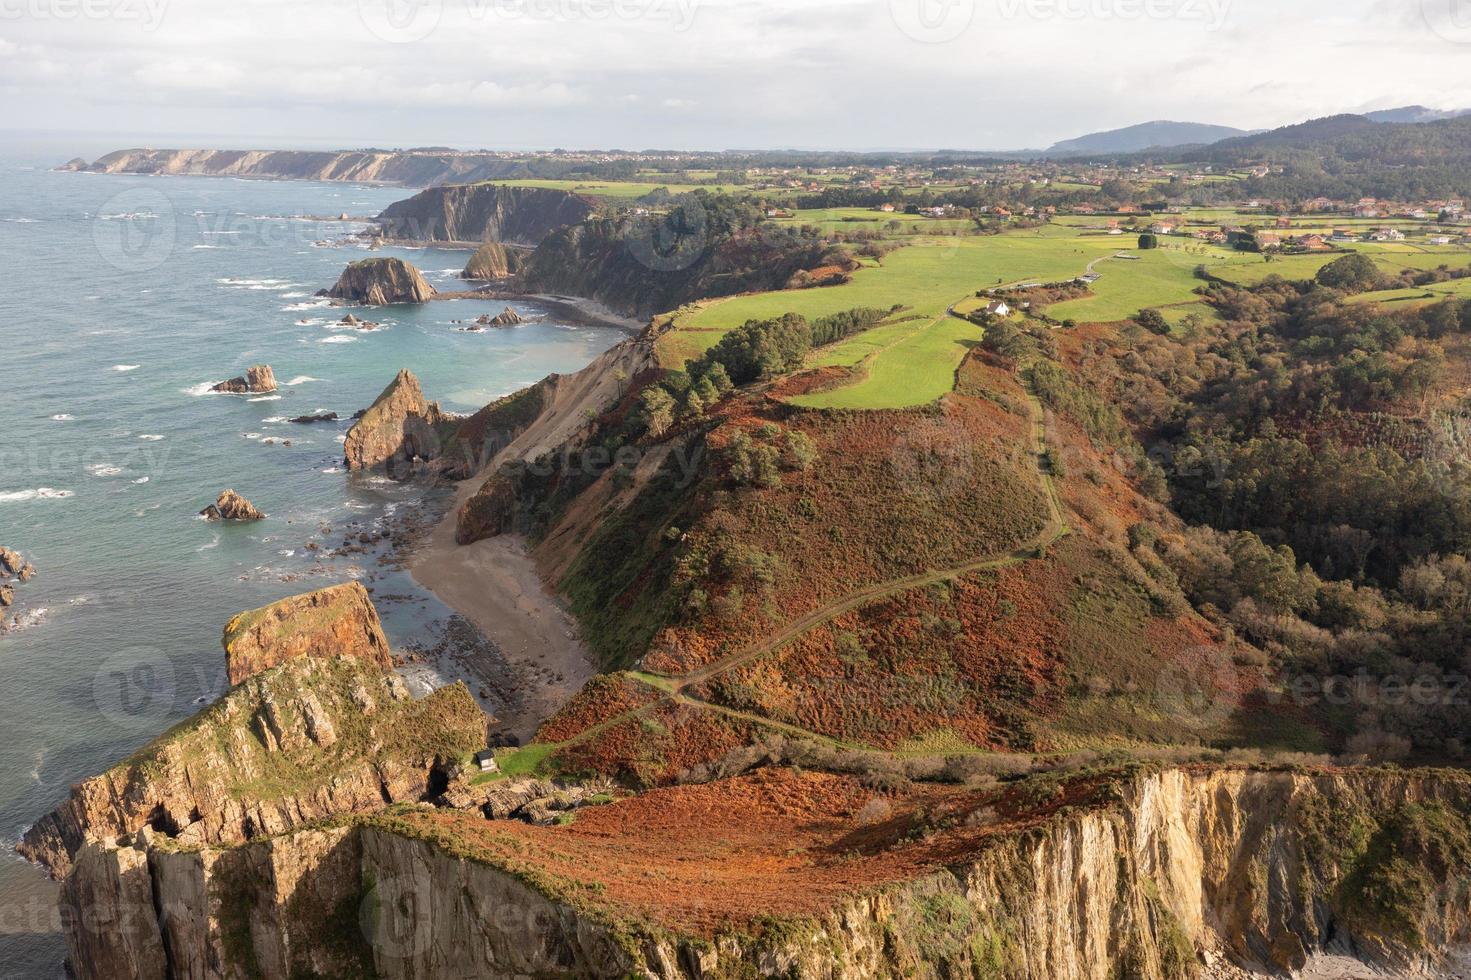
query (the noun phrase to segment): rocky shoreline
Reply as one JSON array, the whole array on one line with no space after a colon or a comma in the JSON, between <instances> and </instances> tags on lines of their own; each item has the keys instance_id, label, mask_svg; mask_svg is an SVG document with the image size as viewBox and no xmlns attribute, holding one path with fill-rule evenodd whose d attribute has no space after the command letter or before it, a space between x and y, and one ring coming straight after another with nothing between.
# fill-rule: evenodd
<instances>
[{"instance_id":1,"label":"rocky shoreline","mask_svg":"<svg viewBox=\"0 0 1471 980\"><path fill-rule=\"evenodd\" d=\"M31 581L37 573L36 568L18 552L10 548L0 546L0 633L20 628L22 620L17 605L17 587Z\"/></svg>"}]
</instances>

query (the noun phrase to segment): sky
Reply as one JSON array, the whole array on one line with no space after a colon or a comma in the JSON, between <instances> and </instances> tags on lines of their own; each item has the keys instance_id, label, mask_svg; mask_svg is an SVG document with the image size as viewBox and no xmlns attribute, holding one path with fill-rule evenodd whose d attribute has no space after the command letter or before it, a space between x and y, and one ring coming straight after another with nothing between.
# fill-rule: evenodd
<instances>
[{"instance_id":1,"label":"sky","mask_svg":"<svg viewBox=\"0 0 1471 980\"><path fill-rule=\"evenodd\" d=\"M332 147L440 145L505 149L586 148L1020 149L1154 119L1187 120L1256 129L1339 112L1424 104L1439 108L1471 107L1471 0L0 0L0 132L37 131L75 138L78 146Z\"/></svg>"}]
</instances>

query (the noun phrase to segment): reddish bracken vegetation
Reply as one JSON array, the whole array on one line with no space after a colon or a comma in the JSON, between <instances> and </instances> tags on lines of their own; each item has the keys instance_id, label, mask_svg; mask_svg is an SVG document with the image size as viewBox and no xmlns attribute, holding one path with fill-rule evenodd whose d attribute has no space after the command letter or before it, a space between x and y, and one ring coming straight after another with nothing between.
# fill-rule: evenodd
<instances>
[{"instance_id":1,"label":"reddish bracken vegetation","mask_svg":"<svg viewBox=\"0 0 1471 980\"><path fill-rule=\"evenodd\" d=\"M660 692L623 674L601 674L593 678L549 720L543 725L537 736L537 741L554 743L566 740L607 719L621 715L657 701L662 696Z\"/></svg>"},{"instance_id":2,"label":"reddish bracken vegetation","mask_svg":"<svg viewBox=\"0 0 1471 980\"><path fill-rule=\"evenodd\" d=\"M542 827L445 811L411 811L392 818L398 830L436 840L455 853L535 877L572 902L598 907L615 918L629 917L707 938L725 929L759 929L758 918L820 915L848 895L912 879L971 857L992 835L1033 825L1063 806L1099 803L1106 791L1098 779L1045 787L1048 792L1034 793L918 785L895 795L875 793L853 778L773 768L721 782L656 790L607 806L585 809L566 827Z\"/></svg>"},{"instance_id":3,"label":"reddish bracken vegetation","mask_svg":"<svg viewBox=\"0 0 1471 980\"><path fill-rule=\"evenodd\" d=\"M783 473L780 486L722 488L702 520L688 530L689 558L685 561L705 602L686 623L665 629L656 638L644 664L654 670L682 674L863 586L1002 554L1037 536L1046 523L1043 494L1026 446L1026 418L990 401L952 395L933 411L826 413L799 412L768 403L731 417L707 439L716 464L737 430L755 435L765 422L812 438L818 457L807 471Z\"/></svg>"},{"instance_id":4,"label":"reddish bracken vegetation","mask_svg":"<svg viewBox=\"0 0 1471 980\"><path fill-rule=\"evenodd\" d=\"M1039 739L1035 728L1062 696L1066 676L1061 663L1067 629L1048 606L1047 586L1055 586L1056 569L1049 563L1030 563L903 593L844 615L764 659L715 678L705 688L711 700L840 739L892 749L907 740L946 728L973 745L999 749L1032 747Z\"/></svg>"},{"instance_id":5,"label":"reddish bracken vegetation","mask_svg":"<svg viewBox=\"0 0 1471 980\"><path fill-rule=\"evenodd\" d=\"M714 711L667 701L651 709L627 716L611 725L559 750L552 761L559 770L569 772L596 772L645 786L668 784L681 772L718 758L754 739L752 723ZM617 717L621 713L611 708L597 720Z\"/></svg>"}]
</instances>

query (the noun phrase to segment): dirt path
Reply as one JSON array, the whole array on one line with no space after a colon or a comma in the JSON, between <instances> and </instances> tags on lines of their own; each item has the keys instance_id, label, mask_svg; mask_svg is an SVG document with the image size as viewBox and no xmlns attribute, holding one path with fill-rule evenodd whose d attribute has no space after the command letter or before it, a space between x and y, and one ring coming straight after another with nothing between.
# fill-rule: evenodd
<instances>
[{"instance_id":1,"label":"dirt path","mask_svg":"<svg viewBox=\"0 0 1471 980\"><path fill-rule=\"evenodd\" d=\"M811 630L845 613L886 597L979 571L999 569L1031 560L1069 532L1053 475L1041 462L1046 451L1044 411L1028 374L1023 380L1031 412L1031 428L1033 459L1046 498L1049 514L1048 523L1037 537L1004 555L983 557L961 565L877 583L855 591L792 622L773 636L683 675L670 677L676 694L725 672L760 658Z\"/></svg>"},{"instance_id":2,"label":"dirt path","mask_svg":"<svg viewBox=\"0 0 1471 980\"><path fill-rule=\"evenodd\" d=\"M1037 537L1004 555L987 556L962 565L881 582L859 589L790 623L773 636L682 675L663 675L643 671L645 681L666 691L665 698L596 724L564 744L572 744L591 738L628 717L645 712L667 701L686 707L714 711L766 725L792 735L840 745L835 739L803 729L705 702L687 691L715 677L765 656L808 631L854 609L895 594L976 572L1014 566L1034 559L1072 531L1066 520L1054 475L1043 462L1047 447L1045 411L1036 392L1029 372L1021 378L1030 406L1033 461L1046 498L1049 517L1047 524Z\"/></svg>"}]
</instances>

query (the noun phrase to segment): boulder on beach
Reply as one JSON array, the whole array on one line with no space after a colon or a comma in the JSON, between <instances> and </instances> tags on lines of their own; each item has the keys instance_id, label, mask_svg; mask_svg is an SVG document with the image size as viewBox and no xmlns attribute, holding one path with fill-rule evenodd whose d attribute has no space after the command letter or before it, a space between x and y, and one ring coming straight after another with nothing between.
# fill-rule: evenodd
<instances>
[{"instance_id":1,"label":"boulder on beach","mask_svg":"<svg viewBox=\"0 0 1471 980\"><path fill-rule=\"evenodd\" d=\"M436 293L415 267L397 257L376 257L349 263L333 287L317 294L340 300L369 305L384 305L400 303L424 303Z\"/></svg>"},{"instance_id":2,"label":"boulder on beach","mask_svg":"<svg viewBox=\"0 0 1471 980\"><path fill-rule=\"evenodd\" d=\"M499 242L489 242L479 247L473 255L459 277L469 280L493 280L506 278L516 273L521 267L521 254Z\"/></svg>"},{"instance_id":3,"label":"boulder on beach","mask_svg":"<svg viewBox=\"0 0 1471 980\"><path fill-rule=\"evenodd\" d=\"M291 597L233 617L225 627L222 638L230 684L235 684L293 658L346 656L364 660L385 670L391 669L389 646L377 612L365 588L357 581Z\"/></svg>"},{"instance_id":4,"label":"boulder on beach","mask_svg":"<svg viewBox=\"0 0 1471 980\"><path fill-rule=\"evenodd\" d=\"M266 515L253 506L250 502L231 489L227 489L220 494L216 502L199 513L210 521L224 520L241 521L255 521L264 519Z\"/></svg>"},{"instance_id":5,"label":"boulder on beach","mask_svg":"<svg viewBox=\"0 0 1471 980\"><path fill-rule=\"evenodd\" d=\"M362 470L385 464L390 475L396 478L412 469L415 461L436 459L443 443L441 429L452 423L437 404L426 401L417 378L409 370L402 370L349 430L344 445L345 461L349 470Z\"/></svg>"},{"instance_id":6,"label":"boulder on beach","mask_svg":"<svg viewBox=\"0 0 1471 980\"><path fill-rule=\"evenodd\" d=\"M241 394L255 394L275 392L278 387L272 369L269 365L256 365L248 368L246 374L214 385L211 390L215 392Z\"/></svg>"}]
</instances>

